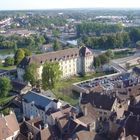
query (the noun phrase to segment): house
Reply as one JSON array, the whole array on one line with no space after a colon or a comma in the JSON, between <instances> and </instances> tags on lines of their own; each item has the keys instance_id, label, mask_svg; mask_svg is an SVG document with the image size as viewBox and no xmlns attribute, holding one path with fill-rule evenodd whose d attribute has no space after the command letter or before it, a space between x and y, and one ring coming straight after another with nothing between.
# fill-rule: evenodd
<instances>
[{"instance_id":1,"label":"house","mask_svg":"<svg viewBox=\"0 0 140 140\"><path fill-rule=\"evenodd\" d=\"M12 87L12 91L13 91L19 94L23 94L28 93L26 92L32 89L32 87L22 82L16 81L17 80L12 80L11 83Z\"/></svg>"},{"instance_id":2,"label":"house","mask_svg":"<svg viewBox=\"0 0 140 140\"><path fill-rule=\"evenodd\" d=\"M71 116L72 117L76 117L76 115L77 113L75 108L71 106L67 105L61 108L57 111L53 113L50 114L50 121L48 122L51 122L50 125L56 125L56 124L59 119Z\"/></svg>"},{"instance_id":3,"label":"house","mask_svg":"<svg viewBox=\"0 0 140 140\"><path fill-rule=\"evenodd\" d=\"M96 113L97 112L98 112L98 116L101 120L104 119L108 119L110 116L112 112L117 112L120 107L120 103L118 102L117 98L114 93L110 94L107 94L103 92L100 93L96 92L91 92L89 93L81 93L80 100L80 105L83 112L86 112L87 108L84 106L89 103L90 103L94 109Z\"/></svg>"},{"instance_id":4,"label":"house","mask_svg":"<svg viewBox=\"0 0 140 140\"><path fill-rule=\"evenodd\" d=\"M27 140L25 139L30 140L28 139L37 140L53 140L51 132L49 127L46 123L45 125L40 118L37 117L29 120L25 120L25 118L22 123L20 125L20 136L21 134L23 138L24 136L24 140ZM18 138L15 140L21 140L20 138L18 139ZM20 137L19 135L18 137Z\"/></svg>"},{"instance_id":5,"label":"house","mask_svg":"<svg viewBox=\"0 0 140 140\"><path fill-rule=\"evenodd\" d=\"M10 114L5 116L1 115L0 118L0 140L12 140L16 139L17 135L18 137L19 132L20 128L19 130L19 125L16 118L15 114L12 112L10 112Z\"/></svg>"},{"instance_id":6,"label":"house","mask_svg":"<svg viewBox=\"0 0 140 140\"><path fill-rule=\"evenodd\" d=\"M17 72L18 78L19 80L23 81L23 76L25 72L26 66L34 62L38 64L38 68L37 70L39 77L37 78L41 79L42 70L43 68L43 63L44 65L45 61L49 61L51 62L56 61L58 62L60 66L60 70L62 71L62 78L66 78L71 76L79 74L83 74L92 70L93 66L93 55L91 51L86 47L82 47L80 48L71 48L54 52L51 52L42 54L34 55L26 57L24 57L22 61L18 64L17 68Z\"/></svg>"},{"instance_id":7,"label":"house","mask_svg":"<svg viewBox=\"0 0 140 140\"><path fill-rule=\"evenodd\" d=\"M61 103L60 101L53 98L51 98L41 94L42 93L37 93L33 91L31 91L27 92L24 96L23 94L22 101L23 111L23 115L28 118L32 118L37 117L39 116L43 121L45 123L50 123L49 120L48 116L50 115L50 112L54 112L58 110L62 105L62 101Z\"/></svg>"}]
</instances>

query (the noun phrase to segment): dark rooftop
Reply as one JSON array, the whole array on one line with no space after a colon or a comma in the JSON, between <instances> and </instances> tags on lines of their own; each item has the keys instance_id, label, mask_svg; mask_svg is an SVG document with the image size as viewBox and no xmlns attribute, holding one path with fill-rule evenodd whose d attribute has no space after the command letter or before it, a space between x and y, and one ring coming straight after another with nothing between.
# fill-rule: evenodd
<instances>
[{"instance_id":1,"label":"dark rooftop","mask_svg":"<svg viewBox=\"0 0 140 140\"><path fill-rule=\"evenodd\" d=\"M26 102L31 103L29 102L34 102L35 105L43 109L51 102L52 102L52 99L40 94L38 94L32 91L29 91L28 93L23 96L23 100Z\"/></svg>"},{"instance_id":2,"label":"dark rooftop","mask_svg":"<svg viewBox=\"0 0 140 140\"><path fill-rule=\"evenodd\" d=\"M88 94L84 93L86 94L82 94L82 98L81 103L84 104L91 103L94 107L99 108L101 108L107 110L111 110L113 105L116 98L114 96L98 93L92 93Z\"/></svg>"}]
</instances>

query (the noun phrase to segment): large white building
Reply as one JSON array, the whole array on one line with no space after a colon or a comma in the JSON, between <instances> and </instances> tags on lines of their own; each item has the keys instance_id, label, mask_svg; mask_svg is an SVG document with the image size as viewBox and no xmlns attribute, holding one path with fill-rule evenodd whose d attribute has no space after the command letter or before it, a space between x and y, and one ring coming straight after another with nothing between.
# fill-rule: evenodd
<instances>
[{"instance_id":1,"label":"large white building","mask_svg":"<svg viewBox=\"0 0 140 140\"><path fill-rule=\"evenodd\" d=\"M80 48L73 48L62 50L59 51L46 53L42 54L34 55L27 57L23 58L23 60L18 64L17 69L18 79L22 81L23 81L23 74L24 76L26 66L32 63L36 63L39 64L38 70L38 76L41 80L42 68L43 70L43 65L45 62L46 61L55 61L59 62L60 68L60 69L62 72L62 78L66 78L72 76L72 75L83 74L92 70L93 66L93 53L86 47L82 47Z\"/></svg>"}]
</instances>

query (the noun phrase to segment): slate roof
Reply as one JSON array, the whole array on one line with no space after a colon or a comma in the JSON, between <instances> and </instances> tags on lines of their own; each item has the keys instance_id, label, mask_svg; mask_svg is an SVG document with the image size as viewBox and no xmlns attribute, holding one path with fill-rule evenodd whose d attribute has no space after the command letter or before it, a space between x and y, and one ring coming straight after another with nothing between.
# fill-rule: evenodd
<instances>
[{"instance_id":1,"label":"slate roof","mask_svg":"<svg viewBox=\"0 0 140 140\"><path fill-rule=\"evenodd\" d=\"M82 97L81 104L85 104L90 103L95 107L97 108L101 108L107 110L111 110L113 105L116 98L112 96L104 94L98 93L92 93L92 92L88 94L84 93L83 92Z\"/></svg>"},{"instance_id":2,"label":"slate roof","mask_svg":"<svg viewBox=\"0 0 140 140\"><path fill-rule=\"evenodd\" d=\"M28 102L26 103L34 102L34 104L38 107L42 109L46 109L45 108L49 103L53 101L54 100L50 98L40 94L36 93L32 91L30 91L22 97L23 101Z\"/></svg>"},{"instance_id":3,"label":"slate roof","mask_svg":"<svg viewBox=\"0 0 140 140\"><path fill-rule=\"evenodd\" d=\"M135 116L137 115L133 116L129 116L128 120L126 121L125 128L126 132L126 136L130 135L134 135L139 137L140 140L140 116L139 115Z\"/></svg>"}]
</instances>

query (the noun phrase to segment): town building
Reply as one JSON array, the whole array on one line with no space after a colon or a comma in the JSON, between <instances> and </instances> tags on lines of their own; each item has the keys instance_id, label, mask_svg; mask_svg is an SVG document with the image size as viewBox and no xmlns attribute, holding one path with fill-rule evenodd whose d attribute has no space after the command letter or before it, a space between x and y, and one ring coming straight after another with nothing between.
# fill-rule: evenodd
<instances>
[{"instance_id":1,"label":"town building","mask_svg":"<svg viewBox=\"0 0 140 140\"><path fill-rule=\"evenodd\" d=\"M90 103L94 110L95 110L96 114L98 113L98 117L100 120L104 120L105 118L105 120L109 118L112 112L117 112L120 107L119 105L120 105L117 99L113 93L109 95L108 95L104 93L100 93L94 92L96 93L90 92L92 93L81 93L80 100L80 106L84 114L87 114L88 107L87 109L86 104Z\"/></svg>"},{"instance_id":2,"label":"town building","mask_svg":"<svg viewBox=\"0 0 140 140\"><path fill-rule=\"evenodd\" d=\"M56 138L54 137L52 138L52 135L48 125L43 123L41 119L37 117L35 118L33 118L29 120L25 120L25 117L22 123L20 125L20 133L17 139L15 140L22 140L23 136L24 138L24 140L32 140L30 139L35 140L53 140L53 138Z\"/></svg>"},{"instance_id":3,"label":"town building","mask_svg":"<svg viewBox=\"0 0 140 140\"><path fill-rule=\"evenodd\" d=\"M35 63L39 64L38 70L39 79L41 79L42 69L43 69L43 65L45 62L46 61L52 62L56 61L58 62L60 66L60 70L62 71L62 78L66 78L71 76L79 74L83 74L92 70L93 66L93 53L86 47L82 47L80 48L73 48L62 50L59 51L46 53L42 54L34 55L26 57L24 57L22 61L18 64L17 69L18 79L22 81L23 81L23 74L24 76L26 66L30 64L35 62Z\"/></svg>"},{"instance_id":4,"label":"town building","mask_svg":"<svg viewBox=\"0 0 140 140\"><path fill-rule=\"evenodd\" d=\"M26 93L22 98L23 113L24 117L30 118L39 117L43 120L44 123L49 123L49 119L48 117L52 111L53 112L54 112L60 108L63 104L62 102L53 98L51 98L41 94L42 93L37 93L33 91L30 91Z\"/></svg>"},{"instance_id":5,"label":"town building","mask_svg":"<svg viewBox=\"0 0 140 140\"><path fill-rule=\"evenodd\" d=\"M5 116L3 115L0 116L0 140L15 140L19 133L20 127L19 129L19 125L16 118L15 114L12 112L10 112L10 114Z\"/></svg>"}]
</instances>

